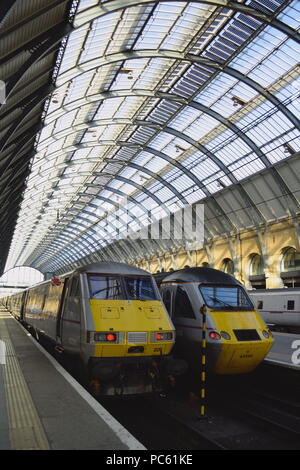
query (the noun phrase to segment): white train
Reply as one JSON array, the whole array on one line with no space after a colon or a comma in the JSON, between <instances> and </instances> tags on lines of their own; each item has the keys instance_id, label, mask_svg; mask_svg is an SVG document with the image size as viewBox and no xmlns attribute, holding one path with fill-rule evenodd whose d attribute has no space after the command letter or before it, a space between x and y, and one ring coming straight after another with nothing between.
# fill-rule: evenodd
<instances>
[{"instance_id":1,"label":"white train","mask_svg":"<svg viewBox=\"0 0 300 470\"><path fill-rule=\"evenodd\" d=\"M300 288L282 288L282 289L250 290L248 292L256 308L270 328L274 331L284 331L294 333L300 333Z\"/></svg>"}]
</instances>

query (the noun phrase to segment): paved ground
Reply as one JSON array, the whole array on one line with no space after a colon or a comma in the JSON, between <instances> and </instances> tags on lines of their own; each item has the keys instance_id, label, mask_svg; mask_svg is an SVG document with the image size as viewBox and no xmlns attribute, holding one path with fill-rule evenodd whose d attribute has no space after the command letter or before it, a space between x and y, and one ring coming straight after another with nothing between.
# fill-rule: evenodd
<instances>
[{"instance_id":1,"label":"paved ground","mask_svg":"<svg viewBox=\"0 0 300 470\"><path fill-rule=\"evenodd\" d=\"M88 450L140 450L145 448L94 399L47 353L32 338L22 326L3 309L0 309L0 449L23 450L45 450L49 449Z\"/></svg>"}]
</instances>

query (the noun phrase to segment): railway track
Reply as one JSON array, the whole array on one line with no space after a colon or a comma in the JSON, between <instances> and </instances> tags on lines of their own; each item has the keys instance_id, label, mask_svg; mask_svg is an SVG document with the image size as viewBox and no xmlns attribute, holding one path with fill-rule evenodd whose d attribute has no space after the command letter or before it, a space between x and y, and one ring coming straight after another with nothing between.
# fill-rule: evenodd
<instances>
[{"instance_id":1,"label":"railway track","mask_svg":"<svg viewBox=\"0 0 300 470\"><path fill-rule=\"evenodd\" d=\"M188 390L200 390L199 385L192 379L184 381L182 386L165 398L153 397L140 397L104 398L98 399L111 414L135 436L149 450L193 450L258 449L300 449L300 393L299 375L293 371L265 364L254 373L246 376L210 377L207 384L207 419L199 419L200 403L195 394L191 395ZM61 361L64 367L69 368Z\"/></svg>"},{"instance_id":2,"label":"railway track","mask_svg":"<svg viewBox=\"0 0 300 470\"><path fill-rule=\"evenodd\" d=\"M113 401L109 404L102 402L107 409L137 438L150 450L205 450L286 449L291 450L300 449L299 428L292 425L290 420L284 415L285 419L283 423L283 415L272 414L270 408L266 408L262 401L258 401L258 397L251 403L243 401L232 403L226 403L226 397L223 402L216 405L211 403L208 408L208 417L204 420L199 419L199 404L196 400L193 404L186 401L182 401L182 397L177 397L162 399L148 399L142 398L117 402Z\"/></svg>"},{"instance_id":3,"label":"railway track","mask_svg":"<svg viewBox=\"0 0 300 470\"><path fill-rule=\"evenodd\" d=\"M218 450L225 448L208 436L201 434L186 421L181 419L176 413L172 413L166 406L168 398L136 397L134 398L125 398L120 400L110 399L99 400L103 406L145 446L148 450L181 450L188 449L189 451L198 450Z\"/></svg>"},{"instance_id":4,"label":"railway track","mask_svg":"<svg viewBox=\"0 0 300 470\"><path fill-rule=\"evenodd\" d=\"M247 409L243 409L246 414L272 426L273 429L278 429L282 436L291 437L295 442L297 446L296 448L300 449L300 420L299 405L293 406L281 400L265 395L257 395L251 398L253 399L247 401Z\"/></svg>"},{"instance_id":5,"label":"railway track","mask_svg":"<svg viewBox=\"0 0 300 470\"><path fill-rule=\"evenodd\" d=\"M207 419L200 420L200 402L196 395L188 393L193 387L192 382L186 381L184 386L173 392L165 398L155 397L145 397L99 398L100 403L149 450L207 450L284 449L291 450L300 449L300 402L298 390L298 375L286 369L278 371L274 366L266 366L253 374L245 376L212 377L207 388ZM194 390L198 387L194 383ZM275 378L279 375L280 379Z\"/></svg>"}]
</instances>

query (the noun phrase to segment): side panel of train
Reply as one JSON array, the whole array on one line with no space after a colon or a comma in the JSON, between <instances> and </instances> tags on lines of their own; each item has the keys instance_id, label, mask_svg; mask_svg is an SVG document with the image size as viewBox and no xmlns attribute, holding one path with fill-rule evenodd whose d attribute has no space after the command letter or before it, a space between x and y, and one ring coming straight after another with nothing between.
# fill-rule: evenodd
<instances>
[{"instance_id":1,"label":"side panel of train","mask_svg":"<svg viewBox=\"0 0 300 470\"><path fill-rule=\"evenodd\" d=\"M270 325L275 325L286 327L287 330L289 326L300 331L300 289L271 289L269 290L261 290L249 291L249 294L256 307L266 323Z\"/></svg>"},{"instance_id":2,"label":"side panel of train","mask_svg":"<svg viewBox=\"0 0 300 470\"><path fill-rule=\"evenodd\" d=\"M201 305L195 284L175 285L165 285L161 284L161 292L163 300L176 329L176 339L175 350L177 355L185 358L190 364L200 359L200 345L202 337L202 317L200 313ZM220 353L220 344L211 344L208 357L208 366L211 367L216 363ZM207 330L212 330L212 323L210 318L207 318Z\"/></svg>"},{"instance_id":3,"label":"side panel of train","mask_svg":"<svg viewBox=\"0 0 300 470\"><path fill-rule=\"evenodd\" d=\"M18 294L13 295L7 299L7 308L16 318L26 324L39 335L41 334L54 343L57 344L65 343L65 348L67 352L78 352L80 344L80 326L83 319L83 310L81 307L81 299L79 283L80 279L78 275L71 278L62 278L59 285L53 285L50 281L40 284Z\"/></svg>"}]
</instances>

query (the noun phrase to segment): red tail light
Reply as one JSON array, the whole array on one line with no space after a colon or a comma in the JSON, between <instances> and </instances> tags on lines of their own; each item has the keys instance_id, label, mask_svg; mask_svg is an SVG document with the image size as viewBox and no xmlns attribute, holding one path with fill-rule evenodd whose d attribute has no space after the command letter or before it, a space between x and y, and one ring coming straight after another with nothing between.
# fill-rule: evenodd
<instances>
[{"instance_id":1,"label":"red tail light","mask_svg":"<svg viewBox=\"0 0 300 470\"><path fill-rule=\"evenodd\" d=\"M111 341L116 341L116 335L111 333L107 334L106 337L107 341L113 342Z\"/></svg>"},{"instance_id":2,"label":"red tail light","mask_svg":"<svg viewBox=\"0 0 300 470\"><path fill-rule=\"evenodd\" d=\"M209 334L209 337L212 339L217 340L221 339L221 337L219 333L215 331L211 331Z\"/></svg>"}]
</instances>

